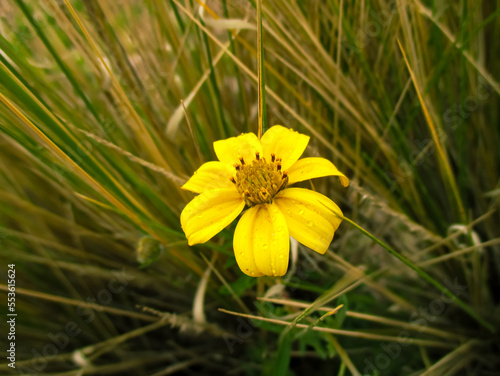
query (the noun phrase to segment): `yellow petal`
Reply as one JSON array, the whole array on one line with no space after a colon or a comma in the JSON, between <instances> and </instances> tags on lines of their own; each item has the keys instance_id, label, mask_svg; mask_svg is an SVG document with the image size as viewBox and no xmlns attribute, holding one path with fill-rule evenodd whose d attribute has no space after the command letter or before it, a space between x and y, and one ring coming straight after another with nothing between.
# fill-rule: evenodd
<instances>
[{"instance_id":1,"label":"yellow petal","mask_svg":"<svg viewBox=\"0 0 500 376\"><path fill-rule=\"evenodd\" d=\"M186 206L181 214L181 224L188 240L189 245L204 243L221 231L235 219L241 212L245 206L245 202L239 193L233 188L231 189L216 189L204 192L196 197Z\"/></svg>"},{"instance_id":2,"label":"yellow petal","mask_svg":"<svg viewBox=\"0 0 500 376\"><path fill-rule=\"evenodd\" d=\"M334 214L335 213L342 215L340 208L330 199L316 192L310 190L299 188L288 188L275 195L275 204L279 207L285 218L291 236L301 243L319 253L324 254L328 248L333 238L334 233L340 224L342 219Z\"/></svg>"},{"instance_id":3,"label":"yellow petal","mask_svg":"<svg viewBox=\"0 0 500 376\"><path fill-rule=\"evenodd\" d=\"M304 158L299 160L287 170L289 178L288 184L290 184L310 179L328 176L339 176L342 185L346 188L349 184L349 181L347 177L338 170L333 163L326 159L313 157L311 158Z\"/></svg>"},{"instance_id":4,"label":"yellow petal","mask_svg":"<svg viewBox=\"0 0 500 376\"><path fill-rule=\"evenodd\" d=\"M262 147L256 135L252 133L241 134L241 135L224 140L214 142L214 150L219 160L219 161L227 163L232 166L235 163L239 163L239 158L242 156L247 164L255 159L255 153L258 152L262 155Z\"/></svg>"},{"instance_id":5,"label":"yellow petal","mask_svg":"<svg viewBox=\"0 0 500 376\"><path fill-rule=\"evenodd\" d=\"M229 165L221 162L212 161L203 164L181 188L187 190L197 193L202 193L202 192L218 188L234 188L234 184L230 181L230 177L235 176L235 168Z\"/></svg>"},{"instance_id":6,"label":"yellow petal","mask_svg":"<svg viewBox=\"0 0 500 376\"><path fill-rule=\"evenodd\" d=\"M258 210L258 206L254 206L245 212L239 221L236 227L233 240L233 246L237 263L242 272L249 276L255 277L264 276L257 267L255 261L253 247L250 240L254 233L255 216Z\"/></svg>"},{"instance_id":7,"label":"yellow petal","mask_svg":"<svg viewBox=\"0 0 500 376\"><path fill-rule=\"evenodd\" d=\"M270 204L261 204L252 207L244 214L238 223L234 236L234 248L236 259L241 270L246 274L252 276L266 275L273 276L281 276L285 274L288 268L289 254L289 235L287 225L284 217L276 205Z\"/></svg>"},{"instance_id":8,"label":"yellow petal","mask_svg":"<svg viewBox=\"0 0 500 376\"><path fill-rule=\"evenodd\" d=\"M279 125L275 125L268 130L262 137L261 141L263 150L263 155L268 161L272 152L275 154L277 158L282 158L282 169L286 171L290 167L298 160L306 148L309 141L309 137L292 130Z\"/></svg>"}]
</instances>

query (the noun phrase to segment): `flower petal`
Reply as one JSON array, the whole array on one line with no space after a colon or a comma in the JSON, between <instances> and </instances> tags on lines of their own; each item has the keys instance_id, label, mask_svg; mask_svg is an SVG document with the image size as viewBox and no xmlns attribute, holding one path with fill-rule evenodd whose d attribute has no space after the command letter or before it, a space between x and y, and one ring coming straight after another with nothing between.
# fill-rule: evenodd
<instances>
[{"instance_id":1,"label":"flower petal","mask_svg":"<svg viewBox=\"0 0 500 376\"><path fill-rule=\"evenodd\" d=\"M334 233L342 221L342 219L333 213L342 214L340 208L330 199L316 192L310 190L299 188L288 188L275 195L275 203L280 209L287 223L289 230L291 236L301 243L319 253L324 254L328 248L333 238Z\"/></svg>"},{"instance_id":2,"label":"flower petal","mask_svg":"<svg viewBox=\"0 0 500 376\"><path fill-rule=\"evenodd\" d=\"M236 259L241 270L246 274L252 276L266 275L273 276L281 276L285 274L288 268L289 254L289 235L287 225L284 217L276 205L270 204L262 204L251 207L242 217L236 228L234 236L234 248Z\"/></svg>"},{"instance_id":3,"label":"flower petal","mask_svg":"<svg viewBox=\"0 0 500 376\"><path fill-rule=\"evenodd\" d=\"M189 245L204 243L221 231L235 219L241 212L245 206L245 202L239 193L233 188L229 189L214 189L203 193L194 198L184 209L181 215L181 224L188 240Z\"/></svg>"},{"instance_id":4,"label":"flower petal","mask_svg":"<svg viewBox=\"0 0 500 376\"><path fill-rule=\"evenodd\" d=\"M263 150L263 155L268 161L272 152L278 157L282 159L282 169L286 170L294 164L300 157L306 148L309 141L309 137L292 130L279 125L275 125L268 130L262 137L261 141Z\"/></svg>"},{"instance_id":5,"label":"flower petal","mask_svg":"<svg viewBox=\"0 0 500 376\"><path fill-rule=\"evenodd\" d=\"M255 277L264 276L257 267L255 261L253 247L253 245L250 240L254 233L255 218L258 210L258 206L254 206L245 212L239 221L236 227L233 240L233 246L236 260L238 265L242 272L249 276Z\"/></svg>"},{"instance_id":6,"label":"flower petal","mask_svg":"<svg viewBox=\"0 0 500 376\"><path fill-rule=\"evenodd\" d=\"M216 161L212 161L203 164L181 188L187 190L197 193L202 193L202 192L218 188L234 188L234 184L230 181L230 177L235 176L235 169L228 164Z\"/></svg>"},{"instance_id":7,"label":"flower petal","mask_svg":"<svg viewBox=\"0 0 500 376\"><path fill-rule=\"evenodd\" d=\"M246 163L253 161L255 158L255 153L258 152L262 155L262 147L257 137L254 133L248 133L227 139L214 142L214 150L219 160L220 161L232 165L239 162L239 158L243 157Z\"/></svg>"},{"instance_id":8,"label":"flower petal","mask_svg":"<svg viewBox=\"0 0 500 376\"><path fill-rule=\"evenodd\" d=\"M349 184L349 181L347 177L338 170L333 163L326 159L313 157L311 158L304 158L299 160L287 170L289 178L288 184L293 184L293 183L315 178L327 176L339 176L342 185L346 188Z\"/></svg>"}]
</instances>

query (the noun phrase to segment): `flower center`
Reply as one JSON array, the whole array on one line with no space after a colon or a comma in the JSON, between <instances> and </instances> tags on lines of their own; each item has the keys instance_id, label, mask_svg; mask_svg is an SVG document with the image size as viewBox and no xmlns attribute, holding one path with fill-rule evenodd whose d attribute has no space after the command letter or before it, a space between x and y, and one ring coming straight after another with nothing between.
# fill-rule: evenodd
<instances>
[{"instance_id":1,"label":"flower center","mask_svg":"<svg viewBox=\"0 0 500 376\"><path fill-rule=\"evenodd\" d=\"M288 182L288 178L287 173L281 170L281 158L276 158L275 154L271 154L271 161L269 162L264 158L260 158L259 153L256 153L256 159L250 164L246 164L242 157L239 164L235 164L236 174L234 178L232 176L231 181L235 184L238 191L244 198L247 205L252 206L257 204L272 203L272 200L279 191L285 188Z\"/></svg>"}]
</instances>

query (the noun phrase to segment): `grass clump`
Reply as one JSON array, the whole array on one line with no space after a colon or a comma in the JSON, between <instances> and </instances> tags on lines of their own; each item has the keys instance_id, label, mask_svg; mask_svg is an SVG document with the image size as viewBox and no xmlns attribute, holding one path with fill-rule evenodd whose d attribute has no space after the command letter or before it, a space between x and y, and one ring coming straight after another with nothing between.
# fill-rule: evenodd
<instances>
[{"instance_id":1,"label":"grass clump","mask_svg":"<svg viewBox=\"0 0 500 376\"><path fill-rule=\"evenodd\" d=\"M500 258L499 253L499 104L500 9L497 2L385 1L264 1L261 7L267 117L260 117L256 1L82 1L5 0L0 5L0 249L1 256L0 307L7 313L7 264L16 264L16 370L0 364L2 374L104 375L231 374L304 374L313 369L321 374L356 375L493 375L499 368L498 351ZM189 248L178 217L193 195L179 188L203 162L215 159L212 142L247 132L257 132L260 118L264 129L278 123L312 137L305 155L327 157L352 179L350 188L342 189L335 178L315 179L313 188L336 201L352 224L344 221L325 256L318 255L292 241L291 266L283 278L249 278L236 267L232 246L234 224L207 243ZM386 251L387 247L408 261L405 265ZM452 299L443 287L460 299Z\"/></svg>"}]
</instances>

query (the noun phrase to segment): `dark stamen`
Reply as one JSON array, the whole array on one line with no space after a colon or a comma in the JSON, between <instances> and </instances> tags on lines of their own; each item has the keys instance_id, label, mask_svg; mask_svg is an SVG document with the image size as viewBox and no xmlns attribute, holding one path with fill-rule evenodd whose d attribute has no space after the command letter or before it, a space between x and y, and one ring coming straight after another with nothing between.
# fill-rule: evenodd
<instances>
[{"instance_id":1,"label":"dark stamen","mask_svg":"<svg viewBox=\"0 0 500 376\"><path fill-rule=\"evenodd\" d=\"M230 181L234 184L236 184L235 178L234 177L230 177Z\"/></svg>"},{"instance_id":2,"label":"dark stamen","mask_svg":"<svg viewBox=\"0 0 500 376\"><path fill-rule=\"evenodd\" d=\"M277 165L277 170L280 171L282 166L281 167L281 163L279 161Z\"/></svg>"},{"instance_id":3,"label":"dark stamen","mask_svg":"<svg viewBox=\"0 0 500 376\"><path fill-rule=\"evenodd\" d=\"M245 190L244 193L246 197L250 197L250 192L247 190Z\"/></svg>"},{"instance_id":4,"label":"dark stamen","mask_svg":"<svg viewBox=\"0 0 500 376\"><path fill-rule=\"evenodd\" d=\"M282 179L286 179L288 175L286 171L285 170L282 174Z\"/></svg>"},{"instance_id":5,"label":"dark stamen","mask_svg":"<svg viewBox=\"0 0 500 376\"><path fill-rule=\"evenodd\" d=\"M271 157L272 162L275 162L275 154L273 153L272 152Z\"/></svg>"},{"instance_id":6,"label":"dark stamen","mask_svg":"<svg viewBox=\"0 0 500 376\"><path fill-rule=\"evenodd\" d=\"M246 164L245 163L243 157L240 157L239 159L242 165Z\"/></svg>"},{"instance_id":7,"label":"dark stamen","mask_svg":"<svg viewBox=\"0 0 500 376\"><path fill-rule=\"evenodd\" d=\"M234 168L239 171L240 169L240 165L236 163L232 166L236 167Z\"/></svg>"},{"instance_id":8,"label":"dark stamen","mask_svg":"<svg viewBox=\"0 0 500 376\"><path fill-rule=\"evenodd\" d=\"M260 158L260 154L261 153L257 152L255 154L257 160L261 159Z\"/></svg>"}]
</instances>

